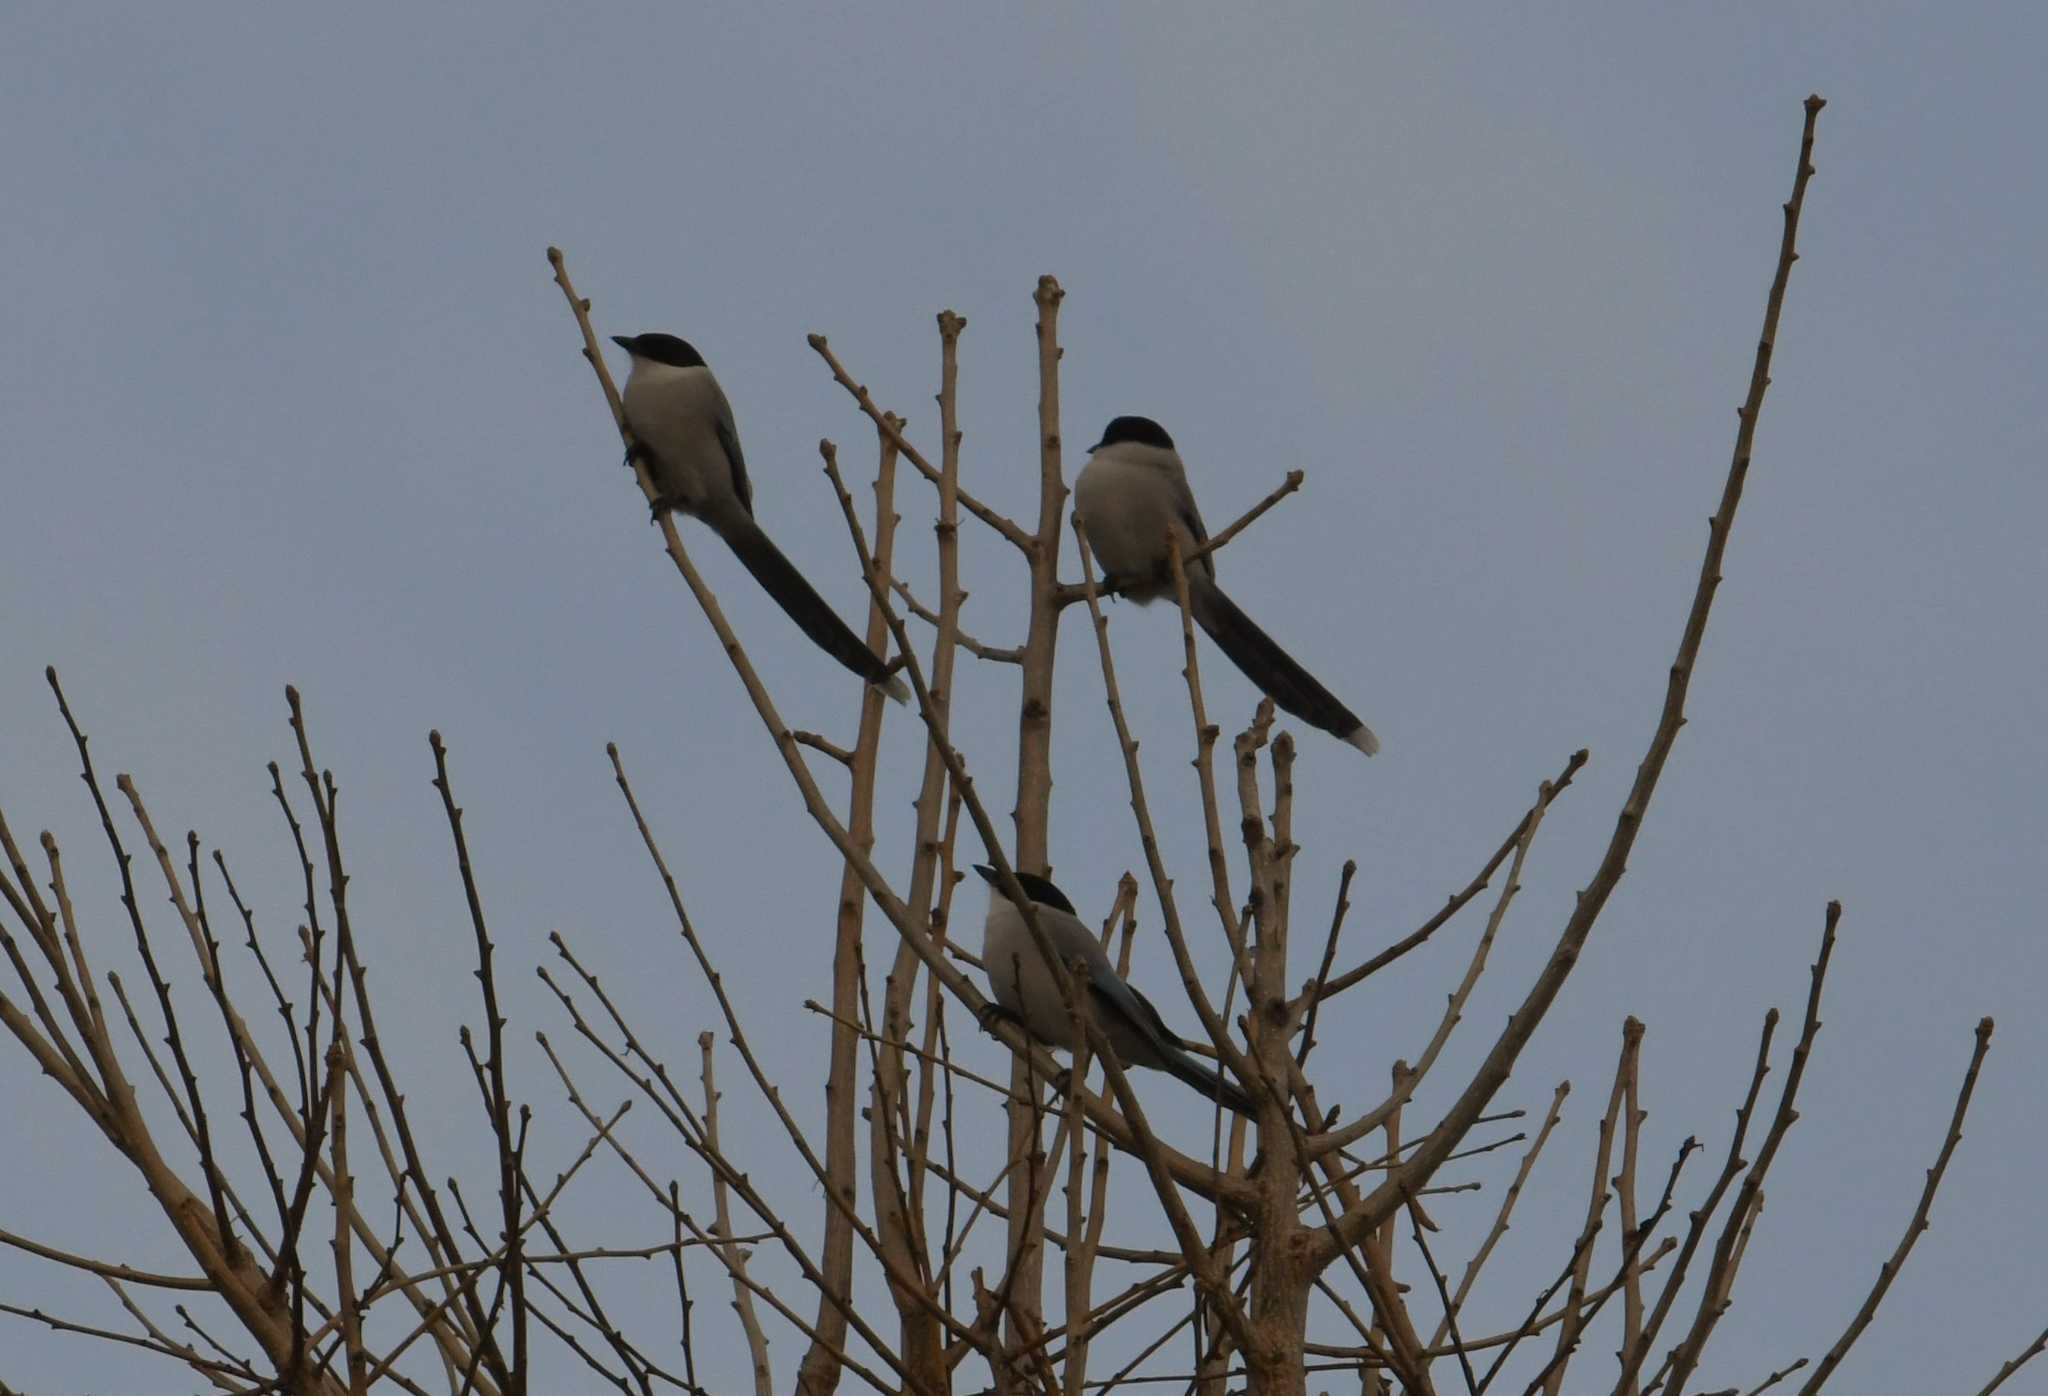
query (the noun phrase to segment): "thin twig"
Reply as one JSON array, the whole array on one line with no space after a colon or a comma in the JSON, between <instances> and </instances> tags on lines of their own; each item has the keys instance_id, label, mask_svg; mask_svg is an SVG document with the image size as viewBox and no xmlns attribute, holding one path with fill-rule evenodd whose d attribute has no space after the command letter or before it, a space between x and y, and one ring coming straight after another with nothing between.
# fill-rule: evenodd
<instances>
[{"instance_id":1,"label":"thin twig","mask_svg":"<svg viewBox=\"0 0 2048 1396\"><path fill-rule=\"evenodd\" d=\"M1568 1080L1556 1086L1548 1113L1534 1141L1524 1155L1514 1178L1503 1197L1502 1203L1491 1228L1463 1272L1457 1289L1431 1341L1432 1348L1442 1343L1469 1294L1478 1274L1498 1241L1508 1228L1510 1216L1538 1157L1559 1121L1563 1104L1571 1088Z\"/></svg>"},{"instance_id":2,"label":"thin twig","mask_svg":"<svg viewBox=\"0 0 2048 1396\"><path fill-rule=\"evenodd\" d=\"M1726 1309L1747 1227L1752 1226L1759 1195L1785 1137L1798 1118L1796 1099L1821 1021L1819 1013L1822 992L1836 939L1841 903L1832 901L1827 906L1820 950L1810 972L1810 986L1802 1034L1794 1050L1773 1122L1757 1158L1740 1185L1712 1257L1692 1328L1668 1358L1669 1374L1664 1390L1668 1396L1681 1396L1711 1334Z\"/></svg>"},{"instance_id":3,"label":"thin twig","mask_svg":"<svg viewBox=\"0 0 2048 1396\"><path fill-rule=\"evenodd\" d=\"M1897 1247L1883 1264L1871 1290L1839 1339L1822 1359L1800 1391L1799 1396L1814 1396L1839 1364L1873 1318L1878 1307L1905 1262L1918 1237L1927 1229L1929 1212L1948 1163L1962 1136L1962 1127L1983 1061L1988 1053L1994 1022L1987 1016L1976 1025L1974 1050L1957 1096L1947 1134L1933 1167L1929 1169L1918 1204Z\"/></svg>"},{"instance_id":4,"label":"thin twig","mask_svg":"<svg viewBox=\"0 0 2048 1396\"><path fill-rule=\"evenodd\" d=\"M1612 1184L1608 1174L1617 1123L1635 1073L1644 1025L1631 1015L1623 1023L1623 1042L1607 1109L1601 1119L1596 1146L1590 1197L1566 1304L1566 1320L1560 1325L1556 1349L1542 1386L1548 1396L1558 1396L1571 1355L1577 1346L1594 1244L1601 1229ZM1624 1225L1625 1237L1631 1229Z\"/></svg>"},{"instance_id":5,"label":"thin twig","mask_svg":"<svg viewBox=\"0 0 2048 1396\"><path fill-rule=\"evenodd\" d=\"M774 1387L765 1334L759 1323L748 1283L745 1251L729 1239L735 1234L731 1221L727 1181L717 1170L713 1170L714 1221L712 1233L724 1243L721 1258L736 1283L734 1303L747 1343L757 1396L772 1396ZM713 1061L713 1034L707 1031L698 1035L704 1103L703 1112L705 1144L714 1152L720 1149L717 1125L719 1093L716 1088Z\"/></svg>"},{"instance_id":6,"label":"thin twig","mask_svg":"<svg viewBox=\"0 0 2048 1396\"><path fill-rule=\"evenodd\" d=\"M826 362L835 381L854 398L860 409L928 481L936 486L942 482L943 472L932 466L914 444L902 433L898 418L880 408L864 386L854 380L831 349L825 336L815 333L807 336L807 342ZM1034 538L1020 526L956 486L954 486L961 505L1019 549L1029 553Z\"/></svg>"},{"instance_id":7,"label":"thin twig","mask_svg":"<svg viewBox=\"0 0 2048 1396\"><path fill-rule=\"evenodd\" d=\"M505 1074L503 1031L505 1020L499 1009L493 972L494 954L463 828L463 810L455 803L448 771L446 748L438 729L428 733L435 764L434 787L441 797L476 942L479 981L486 1017L488 1109L497 1158L504 1241L503 1280L509 1292L513 1349L506 1396L524 1396L528 1356L527 1311L522 1253L520 1158L512 1135L512 1110Z\"/></svg>"},{"instance_id":8,"label":"thin twig","mask_svg":"<svg viewBox=\"0 0 2048 1396\"><path fill-rule=\"evenodd\" d=\"M2048 1328L2044 1328L2043 1332L2015 1357L2003 1365L1977 1394L1977 1396L1989 1396L2025 1364L2048 1348Z\"/></svg>"},{"instance_id":9,"label":"thin twig","mask_svg":"<svg viewBox=\"0 0 2048 1396\"><path fill-rule=\"evenodd\" d=\"M955 628L955 638L959 646L985 661L1015 664L1022 663L1023 655L1022 647L1004 647L991 645L979 640L963 629ZM891 589L904 603L911 615L936 628L942 624L941 615L919 601L909 586L899 578L891 578ZM966 593L962 592L959 597L964 601Z\"/></svg>"},{"instance_id":10,"label":"thin twig","mask_svg":"<svg viewBox=\"0 0 2048 1396\"><path fill-rule=\"evenodd\" d=\"M1349 890L1357 869L1356 861L1348 858L1342 868L1329 931L1316 974L1302 994L1308 1004L1301 1031L1301 1040L1296 1057L1297 1066L1304 1067L1315 1042L1314 1032L1323 996L1322 989L1327 980L1336 954L1339 936L1350 907Z\"/></svg>"},{"instance_id":11,"label":"thin twig","mask_svg":"<svg viewBox=\"0 0 2048 1396\"><path fill-rule=\"evenodd\" d=\"M1412 1071L1405 1074L1386 1101L1339 1129L1324 1134L1311 1143L1317 1157L1360 1139L1409 1101L1442 1052L1462 1018L1463 1010L1488 962L1489 953L1514 899L1521 889L1521 874L1530 848L1554 792L1541 790L1517 837L1509 869L1494 906L1472 952L1462 978L1448 998L1443 1015Z\"/></svg>"},{"instance_id":12,"label":"thin twig","mask_svg":"<svg viewBox=\"0 0 2048 1396\"><path fill-rule=\"evenodd\" d=\"M1467 886L1448 898L1444 906L1414 931L1357 966L1332 979L1320 977L1305 988L1304 997L1312 996L1317 1004L1347 990L1419 947L1488 886L1494 873L1516 851L1531 820L1535 819L1569 786L1590 757L1586 749L1574 752L1556 778L1539 787L1538 803L1530 808Z\"/></svg>"}]
</instances>

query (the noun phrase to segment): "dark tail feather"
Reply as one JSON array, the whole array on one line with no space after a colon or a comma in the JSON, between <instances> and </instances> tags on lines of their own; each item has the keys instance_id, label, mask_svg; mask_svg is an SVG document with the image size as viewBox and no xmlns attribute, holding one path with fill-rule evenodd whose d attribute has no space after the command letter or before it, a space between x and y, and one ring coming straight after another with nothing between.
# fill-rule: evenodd
<instances>
[{"instance_id":1,"label":"dark tail feather","mask_svg":"<svg viewBox=\"0 0 2048 1396\"><path fill-rule=\"evenodd\" d=\"M1229 659L1280 708L1373 756L1379 749L1378 739L1348 708L1299 665L1212 582L1190 576L1190 598L1194 618Z\"/></svg>"},{"instance_id":2,"label":"dark tail feather","mask_svg":"<svg viewBox=\"0 0 2048 1396\"><path fill-rule=\"evenodd\" d=\"M902 680L889 673L886 664L849 628L750 517L724 524L717 528L739 560L763 588L814 643L849 670L901 702L908 701L908 692Z\"/></svg>"},{"instance_id":3,"label":"dark tail feather","mask_svg":"<svg viewBox=\"0 0 2048 1396\"><path fill-rule=\"evenodd\" d=\"M1205 1098L1239 1114L1256 1118L1256 1105L1244 1091L1184 1051L1165 1054L1164 1069L1194 1089Z\"/></svg>"}]
</instances>

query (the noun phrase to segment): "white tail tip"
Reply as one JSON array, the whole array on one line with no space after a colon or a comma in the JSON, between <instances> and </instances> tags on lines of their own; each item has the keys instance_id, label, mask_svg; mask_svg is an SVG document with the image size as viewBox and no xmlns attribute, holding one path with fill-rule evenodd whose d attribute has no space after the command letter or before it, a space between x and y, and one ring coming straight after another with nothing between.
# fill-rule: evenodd
<instances>
[{"instance_id":1,"label":"white tail tip","mask_svg":"<svg viewBox=\"0 0 2048 1396\"><path fill-rule=\"evenodd\" d=\"M1362 724L1343 739L1369 757L1375 755L1381 750L1379 740L1369 728Z\"/></svg>"},{"instance_id":2,"label":"white tail tip","mask_svg":"<svg viewBox=\"0 0 2048 1396\"><path fill-rule=\"evenodd\" d=\"M911 699L911 690L901 677L892 675L878 686L887 696L900 704L908 705Z\"/></svg>"}]
</instances>

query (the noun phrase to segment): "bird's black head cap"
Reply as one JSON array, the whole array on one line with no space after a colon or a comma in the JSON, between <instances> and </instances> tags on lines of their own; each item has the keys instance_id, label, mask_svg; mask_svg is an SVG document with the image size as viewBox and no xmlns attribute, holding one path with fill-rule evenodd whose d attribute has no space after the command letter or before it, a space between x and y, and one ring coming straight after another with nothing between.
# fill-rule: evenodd
<instances>
[{"instance_id":1,"label":"bird's black head cap","mask_svg":"<svg viewBox=\"0 0 2048 1396\"><path fill-rule=\"evenodd\" d=\"M630 353L653 362L681 368L707 366L701 354L688 342L678 337L663 333L648 333L636 336L613 336L614 341Z\"/></svg>"},{"instance_id":2,"label":"bird's black head cap","mask_svg":"<svg viewBox=\"0 0 2048 1396\"><path fill-rule=\"evenodd\" d=\"M1104 430L1101 440L1090 448L1091 452L1115 444L1129 442L1170 450L1174 449L1174 444L1169 434L1154 420L1140 416L1119 416L1112 419Z\"/></svg>"},{"instance_id":3,"label":"bird's black head cap","mask_svg":"<svg viewBox=\"0 0 2048 1396\"><path fill-rule=\"evenodd\" d=\"M1032 901L1053 907L1070 915L1078 915L1073 906L1062 892L1048 880L1029 873L1016 872L1017 880ZM994 868L987 865L973 865L975 870L1001 895L998 874Z\"/></svg>"}]
</instances>

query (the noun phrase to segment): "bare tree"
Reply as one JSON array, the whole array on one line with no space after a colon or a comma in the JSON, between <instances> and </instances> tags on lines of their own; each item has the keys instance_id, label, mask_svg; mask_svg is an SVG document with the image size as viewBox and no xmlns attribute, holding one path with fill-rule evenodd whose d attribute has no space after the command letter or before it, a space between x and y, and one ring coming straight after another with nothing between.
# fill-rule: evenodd
<instances>
[{"instance_id":1,"label":"bare tree","mask_svg":"<svg viewBox=\"0 0 2048 1396\"><path fill-rule=\"evenodd\" d=\"M0 949L15 975L0 1010L11 1036L137 1170L193 1270L158 1274L0 1231L0 1242L103 1280L126 1316L116 1328L9 1302L6 1313L171 1358L220 1392L527 1392L595 1379L624 1392L698 1391L705 1353L745 1351L756 1390L948 1392L983 1389L1073 1396L1142 1377L1211 1392L1299 1393L1341 1377L1368 1392L1484 1391L1505 1377L1533 1391L1687 1392L1728 1303L1813 1051L1841 907L1827 906L1801 1028L1767 1125L1760 1119L1779 1018L1768 1012L1718 1174L1687 1187L1694 1138L1665 1165L1641 1157L1641 1023L1628 1017L1589 1164L1583 1222L1534 1300L1480 1283L1563 1115L1568 1086L1558 1085L1533 1136L1498 1101L1620 881L1677 735L1749 464L1809 180L1819 98L1809 98L1780 251L1731 462L1655 731L1597 868L1510 1018L1440 1117L1417 1129L1409 1108L1442 1059L1513 903L1539 830L1587 758L1566 759L1467 884L1411 934L1340 970L1350 865L1312 957L1292 945L1295 747L1265 703L1218 770L1181 553L1173 551L1212 907L1229 968L1220 992L1199 974L1195 929L1182 919L1121 695L1084 517L1074 517L1079 579L1058 575L1067 496L1059 422L1059 285L1038 282L1038 515L1030 525L1007 518L963 487L956 395L962 318L940 314L939 447L930 459L817 335L810 343L875 433L874 513L863 522L829 441L820 450L869 588L868 642L895 654L915 694L925 749L907 866L893 876L874 861L882 695L865 689L851 744L790 728L666 514L662 539L779 751L800 802L840 865L830 992L809 1006L831 1024L821 1141L763 1066L614 748L615 779L721 1021L699 1034L694 1088L663 1064L668 1041L631 1021L564 935L540 973L581 1045L538 1039L557 1080L521 1091L509 1077L493 941L440 734L429 746L474 937L482 1030L459 1034L494 1164L469 1191L426 1158L408 1116L403 1071L383 1049L350 906L335 779L318 764L298 694L287 691L297 773L271 766L273 796L297 849L304 915L292 956L267 946L221 855L190 834L179 862L125 775L117 817L54 673L49 676L108 845L149 1003L90 964L113 948L102 928L80 926L56 840L33 869L1 818ZM1206 1159L1163 1142L1081 995L1069 993L1081 1041L1069 1070L988 1008L951 918L959 862L987 858L1061 983L1069 981L1014 873L1049 872L1053 684L1063 612L1084 608L1130 791L1135 854L1208 1052L1256 1104L1256 1119L1220 1118ZM1477 936L1435 1029L1378 1101L1322 1101L1311 1055L1346 993L1484 906ZM962 655L1017 669L1019 754L1008 838L985 803L950 719ZM809 1196L765 1193L720 1125L719 1035L823 1198L821 1217L799 1218ZM1818 1360L1742 1376L1759 1392L1801 1373L1817 1392L1868 1325L1927 1219L1990 1042L1982 1021L1948 1128L1902 1238L1846 1329ZM963 630L959 531L983 526L1020 555L1028 586L1025 632L1010 646ZM144 915L128 844L138 833L164 886L232 1064L209 1075ZM560 1205L600 1157L645 1198L651 1239L636 1248L579 1245L563 1232ZM1430 1197L1480 1188L1454 1165L1521 1145L1481 1244L1458 1266L1439 1256ZM904 466L935 493L938 570L924 599L894 566ZM677 1293L677 1333L632 1333L611 1318L624 1261L663 1260ZM703 1170L689 1181L665 1175L621 1128L636 1107ZM1012 1053L1007 1080L979 1076L954 1059L956 1036L984 1020ZM561 252L549 259L622 435L620 402ZM1101 930L1127 969L1141 893L1126 875ZM711 1265L732 1294L729 1327L699 1316L687 1269ZM1615 1298L1616 1369L1575 1369L1589 1331ZM1001 1112L1006 1149L992 1177L960 1136ZM1303 483L1297 471L1200 550L1222 548ZM216 927L224 895L249 960L231 974ZM540 1139L573 1158L550 1182L535 1176ZM822 792L818 762L848 778L843 807ZM1133 1161L1146 1186L1111 1186L1117 1155ZM1988 1393L2048 1343L2038 1338L1989 1380ZM1170 1246L1135 1245L1147 1221L1166 1225ZM623 1098L593 1104L592 1071ZM236 987L253 965L261 1005Z\"/></svg>"}]
</instances>

